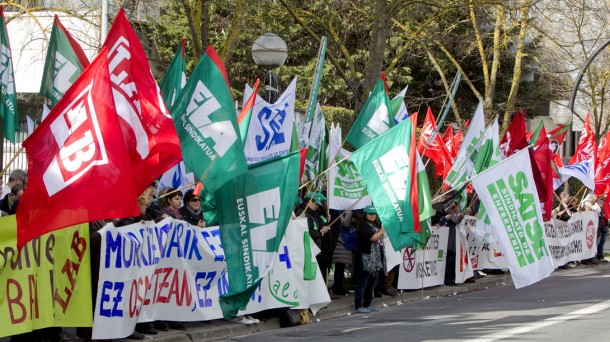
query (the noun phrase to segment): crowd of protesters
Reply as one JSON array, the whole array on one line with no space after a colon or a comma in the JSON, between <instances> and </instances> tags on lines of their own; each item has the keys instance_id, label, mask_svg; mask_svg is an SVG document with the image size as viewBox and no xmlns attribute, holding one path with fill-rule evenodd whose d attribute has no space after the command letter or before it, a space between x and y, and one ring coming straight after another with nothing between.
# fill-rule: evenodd
<instances>
[{"instance_id":1,"label":"crowd of protesters","mask_svg":"<svg viewBox=\"0 0 610 342\"><path fill-rule=\"evenodd\" d=\"M385 231L374 206L367 206L363 209L342 211L328 210L324 192L309 191L296 200L293 218L302 217L307 219L309 235L321 252L315 258L328 288L330 299L336 299L354 291L354 308L356 313L371 313L379 310L373 303L374 298L397 295L397 281L398 265L386 273L385 268L383 236ZM184 221L202 228L218 224L216 206L212 196L204 190L197 196L193 189L184 190L166 187L159 190L152 184L137 198L141 216L111 220L117 227L145 221L160 221L168 217ZM456 227L465 215L476 216L479 200L470 198L470 206L463 212L453 196L448 200L434 204L435 214L431 219L431 224L449 227L445 279L445 285L454 287L456 254L455 245ZM608 220L604 217L602 207L595 195L589 193L581 202L565 193L561 193L559 204L553 211L553 218L567 222L577 211L594 211L599 217L599 228L597 234L597 255L593 258L579 262L586 265L594 265L605 261L603 251L608 229ZM0 212L3 216L15 214L20 197L27 186L27 172L15 169L9 176L8 182L0 191ZM110 221L100 221L90 223L93 298L96 298L101 237L98 231ZM185 330L185 325L180 322L156 322L138 323L133 334L127 338L139 340L169 329ZM12 337L11 341L59 340L61 328L50 328ZM258 319L248 315L236 317L230 321L243 324L259 323ZM90 329L78 329L81 337L90 338ZM465 280L473 283L477 277L486 276L483 272L475 271L475 277ZM573 267L577 263L568 263L561 268ZM504 272L500 270L484 270L491 273ZM329 275L334 271L332 285Z\"/></svg>"}]
</instances>

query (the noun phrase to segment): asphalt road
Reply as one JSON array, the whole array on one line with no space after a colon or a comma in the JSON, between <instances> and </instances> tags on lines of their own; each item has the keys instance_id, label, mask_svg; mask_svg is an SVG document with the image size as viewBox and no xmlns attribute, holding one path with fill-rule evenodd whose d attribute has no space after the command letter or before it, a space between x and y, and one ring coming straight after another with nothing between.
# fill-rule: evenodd
<instances>
[{"instance_id":1,"label":"asphalt road","mask_svg":"<svg viewBox=\"0 0 610 342\"><path fill-rule=\"evenodd\" d=\"M239 337L231 340L248 342L289 341L331 341L335 340L392 342L397 341L472 341L480 342L503 341L610 341L610 266L605 264L597 267L579 267L567 270L557 270L548 278L536 284L517 290L510 285L450 297L436 298L384 308L379 312L365 315L357 314L337 319L311 323L304 326L275 330Z\"/></svg>"}]
</instances>

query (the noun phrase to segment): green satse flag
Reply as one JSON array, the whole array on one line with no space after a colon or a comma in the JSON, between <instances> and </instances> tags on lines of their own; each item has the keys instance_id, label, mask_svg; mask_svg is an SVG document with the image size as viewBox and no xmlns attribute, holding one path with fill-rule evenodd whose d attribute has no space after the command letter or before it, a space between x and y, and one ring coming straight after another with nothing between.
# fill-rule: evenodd
<instances>
[{"instance_id":1,"label":"green satse flag","mask_svg":"<svg viewBox=\"0 0 610 342\"><path fill-rule=\"evenodd\" d=\"M405 120L379 137L354 152L351 156L352 160L360 172L379 217L385 228L394 249L398 250L409 246L413 246L420 242L420 235L414 231L416 217L413 212L410 193L414 179L411 179L412 169L417 167L416 162L411 162L410 154L413 130L410 120Z\"/></svg>"},{"instance_id":2,"label":"green satse flag","mask_svg":"<svg viewBox=\"0 0 610 342\"><path fill-rule=\"evenodd\" d=\"M214 191L234 177L246 172L247 166L237 124L237 116L228 84L225 77L226 73L223 65L215 50L210 46L196 67L174 106L172 116L180 142L184 162L188 168L194 172L197 178L201 180L208 191Z\"/></svg>"},{"instance_id":3,"label":"green satse flag","mask_svg":"<svg viewBox=\"0 0 610 342\"><path fill-rule=\"evenodd\" d=\"M390 101L384 87L383 81L379 80L370 95L364 106L346 137L346 141L357 149L376 138L394 125L394 119L390 115Z\"/></svg>"},{"instance_id":4,"label":"green satse flag","mask_svg":"<svg viewBox=\"0 0 610 342\"><path fill-rule=\"evenodd\" d=\"M89 61L80 46L63 26L56 15L54 22L47 51L40 90L39 94L51 100L51 108L56 105L59 100L82 73L85 68L89 65Z\"/></svg>"},{"instance_id":5,"label":"green satse flag","mask_svg":"<svg viewBox=\"0 0 610 342\"><path fill-rule=\"evenodd\" d=\"M171 110L182 89L185 87L186 81L184 51L184 40L182 40L168 69L164 77L160 87L163 99L167 107Z\"/></svg>"},{"instance_id":6,"label":"green satse flag","mask_svg":"<svg viewBox=\"0 0 610 342\"><path fill-rule=\"evenodd\" d=\"M0 80L1 84L0 88L1 92L0 97L1 102L0 109L0 118L2 118L2 127L5 138L15 144L15 132L17 129L18 118L17 107L17 99L14 79L12 59L8 37L2 8L0 6L0 15L2 19L0 26Z\"/></svg>"},{"instance_id":7,"label":"green satse flag","mask_svg":"<svg viewBox=\"0 0 610 342\"><path fill-rule=\"evenodd\" d=\"M221 240L226 258L227 272L229 283L229 293L219 298L224 317L231 317L236 315L238 311L244 309L261 280L270 269L272 263L277 254L280 242L283 237L293 209L294 199L298 191L300 155L298 151L256 165L243 174L235 178L216 191L215 195L219 213Z\"/></svg>"}]
</instances>

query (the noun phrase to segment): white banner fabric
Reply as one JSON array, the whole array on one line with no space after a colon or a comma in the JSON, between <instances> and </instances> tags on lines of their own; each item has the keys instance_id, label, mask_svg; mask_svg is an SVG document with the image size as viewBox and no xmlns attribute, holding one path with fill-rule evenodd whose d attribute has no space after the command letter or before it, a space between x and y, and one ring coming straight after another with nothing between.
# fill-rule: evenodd
<instances>
[{"instance_id":1,"label":"white banner fabric","mask_svg":"<svg viewBox=\"0 0 610 342\"><path fill-rule=\"evenodd\" d=\"M498 227L497 235L501 248L507 260L512 278L516 288L528 286L549 276L554 269L554 264L547 247L538 195L534 182L528 150L525 149L480 173L470 181L486 209L493 227Z\"/></svg>"},{"instance_id":2,"label":"white banner fabric","mask_svg":"<svg viewBox=\"0 0 610 342\"><path fill-rule=\"evenodd\" d=\"M158 223L145 222L117 228L110 224L100 230L101 240L100 270L93 329L93 339L124 338L133 332L136 323L158 320L185 321L199 321L223 318L218 297L228 292L225 258L221 243L219 227L200 228L178 220L166 219ZM314 312L330 302L323 279L315 261L315 255L319 252L312 240L308 242L310 247L308 254L304 249L304 239L309 238L306 219L290 221L273 268L274 272L266 277L244 312L251 313L271 308L286 307L304 308L311 307ZM304 280L304 270L307 262L315 268L315 276L308 281Z\"/></svg>"},{"instance_id":3,"label":"white banner fabric","mask_svg":"<svg viewBox=\"0 0 610 342\"><path fill-rule=\"evenodd\" d=\"M431 226L431 235L426 246L422 249L417 250L413 247L409 247L402 250L403 262L399 269L398 289L416 289L444 284L444 280L449 228L442 226Z\"/></svg>"}]
</instances>

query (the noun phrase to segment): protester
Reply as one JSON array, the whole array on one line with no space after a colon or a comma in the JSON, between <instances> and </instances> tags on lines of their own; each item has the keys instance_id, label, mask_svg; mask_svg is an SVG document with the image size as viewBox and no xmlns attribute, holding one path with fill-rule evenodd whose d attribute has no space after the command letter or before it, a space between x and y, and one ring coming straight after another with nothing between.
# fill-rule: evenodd
<instances>
[{"instance_id":1,"label":"protester","mask_svg":"<svg viewBox=\"0 0 610 342\"><path fill-rule=\"evenodd\" d=\"M334 221L342 213L331 209L331 217L334 223L331 226L331 235L334 247L332 261L334 264L334 281L331 290L332 294L340 296L345 295L348 293L345 288L345 274L346 266L352 264L353 255L352 251L346 248L343 236L343 231L349 231L352 226L352 211L348 210L342 215L340 219Z\"/></svg>"},{"instance_id":2,"label":"protester","mask_svg":"<svg viewBox=\"0 0 610 342\"><path fill-rule=\"evenodd\" d=\"M575 209L571 204L572 200L568 194L563 191L560 195L560 202L558 206L553 210L553 215L556 219L564 221L568 221L571 217Z\"/></svg>"},{"instance_id":3,"label":"protester","mask_svg":"<svg viewBox=\"0 0 610 342\"><path fill-rule=\"evenodd\" d=\"M190 189L183 195L183 201L184 205L179 209L179 212L182 216L185 221L192 225L198 226L203 229L206 225L203 214L201 202L200 198L194 195L194 189Z\"/></svg>"},{"instance_id":4,"label":"protester","mask_svg":"<svg viewBox=\"0 0 610 342\"><path fill-rule=\"evenodd\" d=\"M316 257L322 275L325 282L327 282L328 273L330 269L332 261L332 257L331 234L328 234L330 230L328 219L322 209L323 207L323 201L328 200L321 193L315 192L309 192L305 197L306 208L304 212L307 219L310 236L321 251ZM335 299L339 297L331 295L331 299Z\"/></svg>"},{"instance_id":5,"label":"protester","mask_svg":"<svg viewBox=\"0 0 610 342\"><path fill-rule=\"evenodd\" d=\"M23 170L19 169L14 169L9 175L8 183L3 186L2 191L2 195L0 195L2 199L8 195L13 187L14 186L18 184L22 185L24 189L25 187L27 175L27 172Z\"/></svg>"},{"instance_id":6,"label":"protester","mask_svg":"<svg viewBox=\"0 0 610 342\"><path fill-rule=\"evenodd\" d=\"M381 257L381 253L380 242L385 232L384 226L382 227L378 218L376 209L372 206L368 206L364 208L364 213L358 225L358 230L359 250L361 257L355 262L359 268L359 277L355 295L355 305L356 313L369 313L379 310L374 306L372 306L373 294L376 285L378 272L383 268Z\"/></svg>"},{"instance_id":7,"label":"protester","mask_svg":"<svg viewBox=\"0 0 610 342\"><path fill-rule=\"evenodd\" d=\"M121 218L115 222L115 227L120 227L144 221L153 221L153 217L151 217L147 211L148 207L153 200L153 196L156 190L154 186L150 185L138 198L138 203L140 214L139 216L128 218ZM137 323L133 334L127 337L130 339L141 340L146 337L142 334L153 335L158 333L157 329L155 329L155 325L159 327L159 330L168 330L166 323L158 322L152 323L151 321L146 323Z\"/></svg>"},{"instance_id":8,"label":"protester","mask_svg":"<svg viewBox=\"0 0 610 342\"><path fill-rule=\"evenodd\" d=\"M21 197L23 193L23 184L15 184L11 189L9 193L0 201L0 210L10 215L16 214L16 209L18 201Z\"/></svg>"},{"instance_id":9,"label":"protester","mask_svg":"<svg viewBox=\"0 0 610 342\"><path fill-rule=\"evenodd\" d=\"M155 221L158 222L168 217L174 218L175 219L182 220L183 218L179 211L179 210L182 205L182 193L174 188L167 187L162 189L159 193L159 200L160 211L159 215L155 219Z\"/></svg>"}]
</instances>

